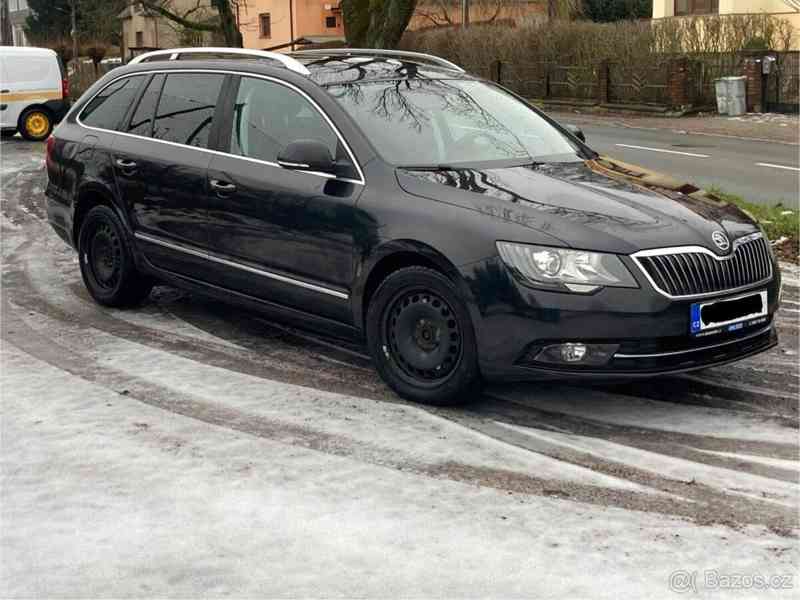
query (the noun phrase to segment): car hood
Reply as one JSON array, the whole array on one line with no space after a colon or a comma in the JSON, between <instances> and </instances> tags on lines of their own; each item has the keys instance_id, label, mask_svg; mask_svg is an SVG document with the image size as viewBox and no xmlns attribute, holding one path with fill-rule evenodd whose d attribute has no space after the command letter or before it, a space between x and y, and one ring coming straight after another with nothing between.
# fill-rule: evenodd
<instances>
[{"instance_id":1,"label":"car hood","mask_svg":"<svg viewBox=\"0 0 800 600\"><path fill-rule=\"evenodd\" d=\"M409 193L480 212L489 218L509 221L557 238L569 247L627 254L644 249L698 244L725 255L712 241L712 232L723 230L731 240L760 230L754 220L733 205L718 200L686 184L663 183L669 178L656 179L654 174L606 159L495 168L397 169L400 186Z\"/></svg>"}]
</instances>

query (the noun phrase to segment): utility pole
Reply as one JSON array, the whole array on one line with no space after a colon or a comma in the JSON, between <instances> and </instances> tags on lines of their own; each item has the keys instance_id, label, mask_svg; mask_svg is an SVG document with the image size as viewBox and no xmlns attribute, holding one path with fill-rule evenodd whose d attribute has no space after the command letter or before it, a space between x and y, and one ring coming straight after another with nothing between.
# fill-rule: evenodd
<instances>
[{"instance_id":1,"label":"utility pole","mask_svg":"<svg viewBox=\"0 0 800 600\"><path fill-rule=\"evenodd\" d=\"M469 27L469 20L470 0L461 0L462 24L462 28L465 29Z\"/></svg>"},{"instance_id":2,"label":"utility pole","mask_svg":"<svg viewBox=\"0 0 800 600\"><path fill-rule=\"evenodd\" d=\"M78 0L71 0L71 30L73 53L74 67L74 71L77 75L79 68L79 61L77 19L77 4Z\"/></svg>"},{"instance_id":3,"label":"utility pole","mask_svg":"<svg viewBox=\"0 0 800 600\"><path fill-rule=\"evenodd\" d=\"M9 0L0 0L0 45L7 46L13 46L13 34L10 19L10 15Z\"/></svg>"}]
</instances>

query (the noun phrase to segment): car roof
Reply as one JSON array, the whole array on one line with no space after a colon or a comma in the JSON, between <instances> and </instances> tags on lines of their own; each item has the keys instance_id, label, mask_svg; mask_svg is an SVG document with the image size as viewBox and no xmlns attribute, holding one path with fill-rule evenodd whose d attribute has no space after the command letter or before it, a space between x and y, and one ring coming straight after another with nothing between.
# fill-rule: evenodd
<instances>
[{"instance_id":1,"label":"car roof","mask_svg":"<svg viewBox=\"0 0 800 600\"><path fill-rule=\"evenodd\" d=\"M320 55L309 56L297 54L293 55L310 71L308 77L318 84L324 86L391 80L420 78L435 79L472 79L472 77L464 72L410 58L361 55L354 56Z\"/></svg>"},{"instance_id":2,"label":"car roof","mask_svg":"<svg viewBox=\"0 0 800 600\"><path fill-rule=\"evenodd\" d=\"M146 70L153 68L211 68L266 73L275 76L278 72L292 72L321 86L416 78L436 79L473 78L456 65L444 59L423 53L388 50L354 49L307 50L284 54L242 49L210 48L188 48L184 49L166 49L153 52L137 57L130 66ZM223 57L203 56L208 54L228 55ZM286 79L298 81L287 73ZM164 59L153 60L157 55Z\"/></svg>"},{"instance_id":3,"label":"car roof","mask_svg":"<svg viewBox=\"0 0 800 600\"><path fill-rule=\"evenodd\" d=\"M30 47L6 46L0 46L0 53L7 55L25 55L29 56L33 55L48 56L57 56L57 53L53 50L48 48Z\"/></svg>"}]
</instances>

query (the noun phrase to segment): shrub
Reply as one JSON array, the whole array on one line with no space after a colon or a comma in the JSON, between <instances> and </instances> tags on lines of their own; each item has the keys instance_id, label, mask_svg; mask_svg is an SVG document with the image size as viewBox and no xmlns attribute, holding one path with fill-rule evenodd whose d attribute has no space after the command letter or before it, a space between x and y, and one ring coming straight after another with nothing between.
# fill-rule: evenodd
<instances>
[{"instance_id":1,"label":"shrub","mask_svg":"<svg viewBox=\"0 0 800 600\"><path fill-rule=\"evenodd\" d=\"M603 60L632 64L659 60L657 55L670 54L737 53L753 40L761 39L768 48L788 51L796 33L788 20L765 14L666 19L655 21L624 21L609 23L558 20L547 22L533 19L524 21L515 28L492 26L473 27L466 30L445 28L406 32L399 48L432 53L452 60L475 72L487 73L489 64L496 60L518 63L541 61L569 65L592 66Z\"/></svg>"}]
</instances>

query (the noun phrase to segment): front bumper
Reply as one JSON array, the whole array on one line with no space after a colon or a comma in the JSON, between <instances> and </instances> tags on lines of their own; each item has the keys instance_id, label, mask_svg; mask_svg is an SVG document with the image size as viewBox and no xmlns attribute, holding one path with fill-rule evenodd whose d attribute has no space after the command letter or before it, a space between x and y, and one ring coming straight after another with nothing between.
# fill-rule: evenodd
<instances>
[{"instance_id":1,"label":"front bumper","mask_svg":"<svg viewBox=\"0 0 800 600\"><path fill-rule=\"evenodd\" d=\"M626 379L690 371L735 361L767 350L777 344L777 335L771 321L779 302L780 272L777 264L773 265L773 279L752 291L767 289L768 295L768 314L761 322L737 331L696 338L689 335L690 306L695 300L671 300L657 292L636 269L631 269L641 288L606 288L593 295L561 293L531 288L515 280L498 257L462 268L462 275L471 289L473 301L472 308L482 374L488 379L516 380L567 379L590 379L603 380ZM536 358L543 347L567 342L619 345L612 358L602 366L556 365L537 362ZM738 293L720 293L719 299L742 294Z\"/></svg>"}]
</instances>

